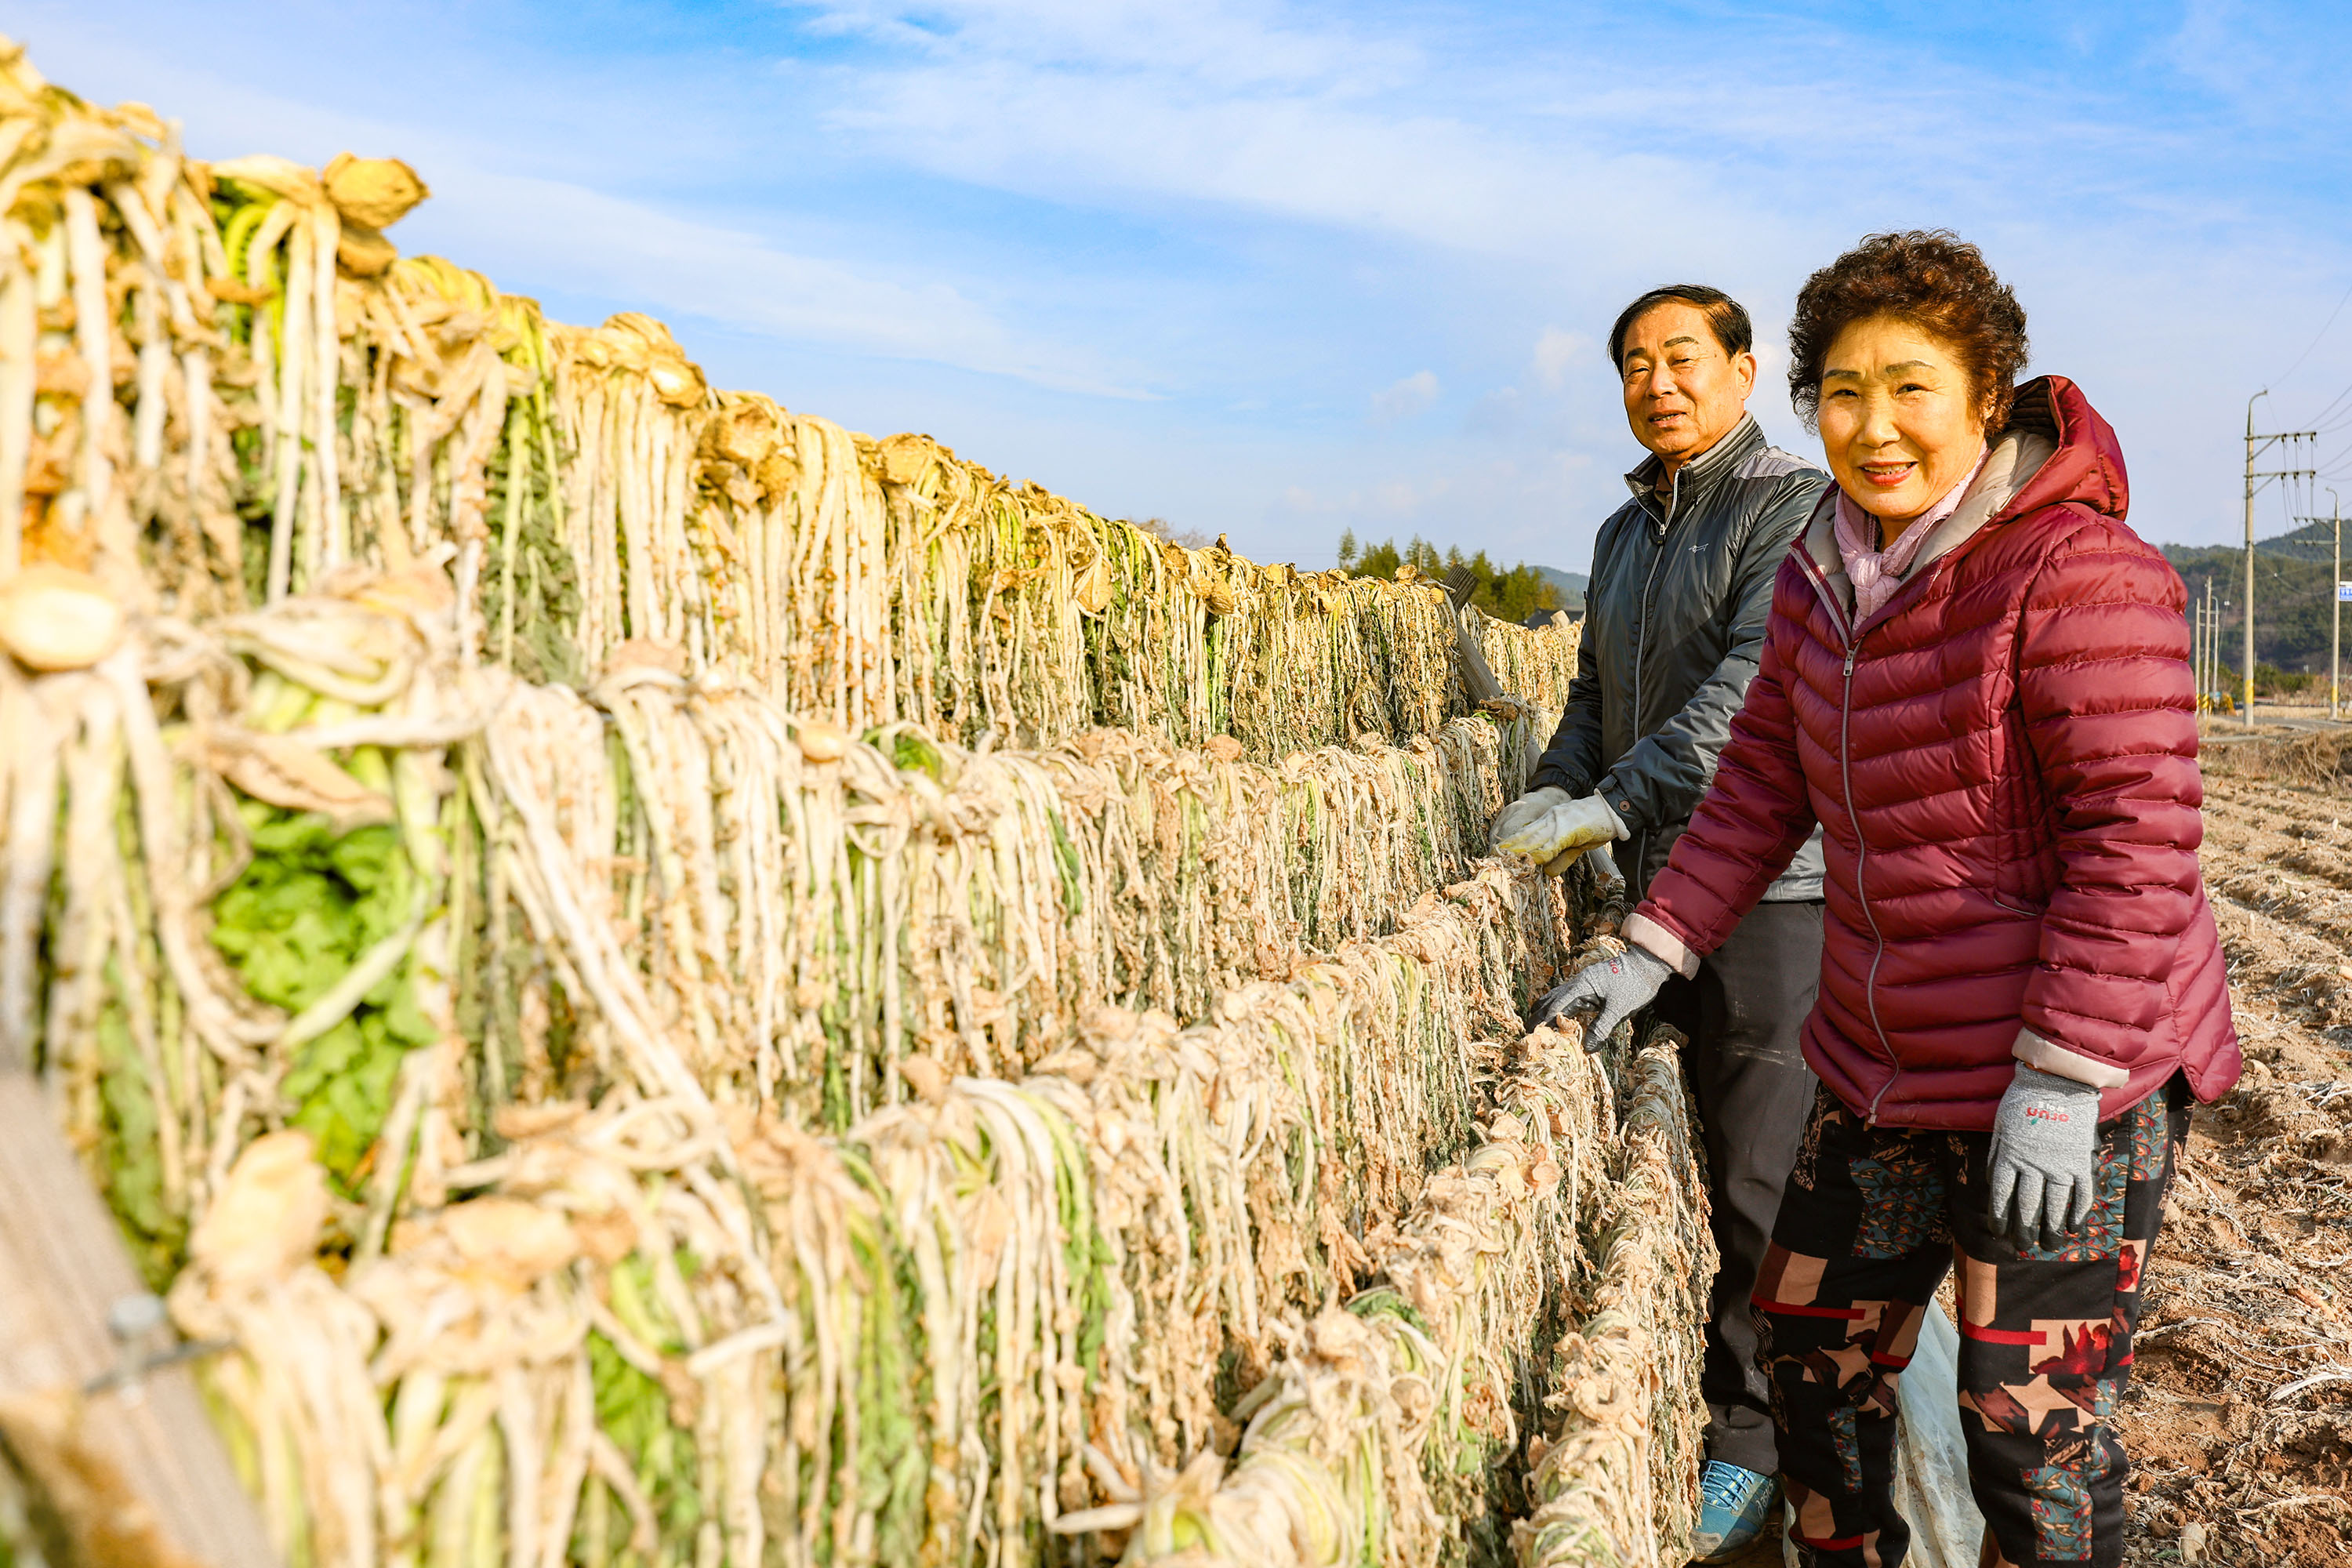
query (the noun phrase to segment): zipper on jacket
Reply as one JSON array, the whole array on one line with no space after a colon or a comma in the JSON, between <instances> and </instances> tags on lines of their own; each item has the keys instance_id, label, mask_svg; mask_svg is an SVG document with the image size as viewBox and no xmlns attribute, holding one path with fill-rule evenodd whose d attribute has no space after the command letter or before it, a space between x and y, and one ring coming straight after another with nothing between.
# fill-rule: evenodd
<instances>
[{"instance_id":1,"label":"zipper on jacket","mask_svg":"<svg viewBox=\"0 0 2352 1568\"><path fill-rule=\"evenodd\" d=\"M1856 837L1856 898L1873 931L1874 948L1873 961L1865 980L1865 994L1874 1031L1890 1067L1890 1078L1873 1097L1865 1114L1865 1125L1874 1125L1878 1108L1900 1072L1877 1013L1874 979L1885 945L1868 902L1864 887L1867 850L1853 795L1850 756L1850 726L1853 677L1859 652L1860 629L1848 617L1801 537L1793 548L1800 564L1832 621L1846 642L1840 714L1840 771L1847 814Z\"/></svg>"},{"instance_id":2,"label":"zipper on jacket","mask_svg":"<svg viewBox=\"0 0 2352 1568\"><path fill-rule=\"evenodd\" d=\"M1654 595L1657 573L1665 556L1664 540L1669 535L1678 503L1683 469L1677 469L1671 481L1664 513L1653 543L1653 556L1639 601L1633 651L1634 666L1630 726L1636 737L1633 744L1639 744L1643 720L1643 697L1646 633L1654 616ZM1650 831L1646 826L1634 838L1631 868L1627 871L1629 890L1645 884L1640 882Z\"/></svg>"},{"instance_id":3,"label":"zipper on jacket","mask_svg":"<svg viewBox=\"0 0 2352 1568\"><path fill-rule=\"evenodd\" d=\"M1858 641L1850 638L1843 664L1840 734L1841 777L1847 812L1856 837L1856 899L1873 931L1874 954L1865 980L1865 997L1874 1028L1891 1068L1889 1079L1874 1096L1865 1114L1865 1125L1874 1125L1879 1105L1899 1075L1899 1068L1878 1012L1875 994L1875 977L1886 946L1867 899L1864 884L1867 847L1854 804L1851 777L1850 732L1853 680L1858 652Z\"/></svg>"}]
</instances>

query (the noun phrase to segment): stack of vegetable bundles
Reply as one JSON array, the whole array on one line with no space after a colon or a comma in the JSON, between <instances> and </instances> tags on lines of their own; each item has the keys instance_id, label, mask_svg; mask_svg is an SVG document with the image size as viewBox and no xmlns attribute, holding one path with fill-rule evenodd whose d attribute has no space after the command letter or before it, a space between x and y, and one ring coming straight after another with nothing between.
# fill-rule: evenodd
<instances>
[{"instance_id":1,"label":"stack of vegetable bundles","mask_svg":"<svg viewBox=\"0 0 2352 1568\"><path fill-rule=\"evenodd\" d=\"M1487 817L1521 783L1574 667L1570 637L1486 623L1475 634L1511 700L1469 710L1442 594L1186 549L968 464L925 437L871 441L756 396L714 392L660 325L638 315L573 329L444 261L400 257L385 233L427 190L396 161L194 163L151 110L87 106L8 49L0 81L0 1049L37 1076L145 1274L192 1342L220 1429L288 1562L329 1566L1070 1562L1198 1550L1219 1486L1312 1491L1267 1412L1346 1395L1384 1410L1323 1544L1402 1562L1507 1553L1509 1512L1560 1508L1561 1388L1591 1384L1594 1312L1631 1312L1668 1375L1633 1410L1639 1453L1587 1488L1666 1538L1687 1500L1691 1354L1651 1272L1612 1287L1625 1224L1664 1225L1657 1258L1702 1258L1678 1110L1658 1113L1661 1053L1588 1058L1562 1033L1520 1041L1519 1013L1600 931L1591 889L1481 858ZM1616 1200L1634 1150L1664 1141L1633 1211Z\"/></svg>"}]
</instances>

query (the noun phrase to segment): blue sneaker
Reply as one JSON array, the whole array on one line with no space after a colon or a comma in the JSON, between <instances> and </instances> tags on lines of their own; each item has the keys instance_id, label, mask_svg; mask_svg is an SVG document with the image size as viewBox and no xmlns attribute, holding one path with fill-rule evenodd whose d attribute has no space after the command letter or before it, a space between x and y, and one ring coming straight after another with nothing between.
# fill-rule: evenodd
<instances>
[{"instance_id":1,"label":"blue sneaker","mask_svg":"<svg viewBox=\"0 0 2352 1568\"><path fill-rule=\"evenodd\" d=\"M1692 1560L1698 1563L1720 1563L1732 1560L1755 1543L1769 1521L1780 1490L1777 1479L1728 1463L1710 1460L1705 1465L1700 1481L1701 1511L1692 1542Z\"/></svg>"}]
</instances>

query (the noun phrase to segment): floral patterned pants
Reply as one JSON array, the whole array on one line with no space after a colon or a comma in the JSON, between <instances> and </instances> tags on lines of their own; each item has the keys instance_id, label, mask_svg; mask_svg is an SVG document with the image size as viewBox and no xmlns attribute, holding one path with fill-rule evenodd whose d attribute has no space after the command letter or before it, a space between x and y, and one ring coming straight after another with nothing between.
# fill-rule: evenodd
<instances>
[{"instance_id":1,"label":"floral patterned pants","mask_svg":"<svg viewBox=\"0 0 2352 1568\"><path fill-rule=\"evenodd\" d=\"M2187 1121L2185 1085L2179 1079L2100 1127L2096 1198L2082 1235L2056 1249L2023 1248L1986 1228L1989 1135L1869 1128L1824 1088L1817 1096L1753 1296L1761 1359L1771 1371L1773 1417L1799 1562L1822 1568L1892 1568L1905 1559L1910 1533L1890 1500L1899 1379L1916 1344L1924 1311L1948 1268L1958 1268L1959 1403L1974 1495L1989 1526L1982 1563L2021 1568L2063 1563L2113 1568L2123 1561L2125 1456L2108 1424L2128 1375L2141 1274Z\"/></svg>"}]
</instances>

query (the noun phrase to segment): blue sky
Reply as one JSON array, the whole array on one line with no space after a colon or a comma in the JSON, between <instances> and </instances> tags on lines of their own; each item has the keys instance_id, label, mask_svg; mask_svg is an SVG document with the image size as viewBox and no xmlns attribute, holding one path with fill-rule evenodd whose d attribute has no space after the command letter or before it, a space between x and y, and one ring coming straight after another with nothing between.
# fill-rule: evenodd
<instances>
[{"instance_id":1,"label":"blue sky","mask_svg":"<svg viewBox=\"0 0 2352 1568\"><path fill-rule=\"evenodd\" d=\"M2266 385L2265 426L2343 424L2316 445L2320 466L2351 475L2352 330L2352 247L2343 60L2352 57L2352 6L2241 4L1293 5L1272 0L959 0L683 5L621 0L244 4L236 0L0 0L0 22L52 79L100 100L137 98L182 121L195 153L399 154L436 193L392 234L404 249L444 252L573 321L638 308L661 315L715 378L873 433L924 429L971 458L1116 515L1160 515L1262 557L1328 564L1338 533L1423 535L1578 571L1634 456L1600 341L1622 300L1660 280L1714 281L1750 305L1766 365L1754 408L1780 444L1818 454L1787 406L1780 345L1789 301L1805 274L1872 229L1943 225L1979 242L2030 310L2037 370L2072 374L2120 430L2134 477L2134 523L2156 541L2219 542L2235 536L2244 400ZM2281 531L2290 497L2264 497L2262 531Z\"/></svg>"}]
</instances>

